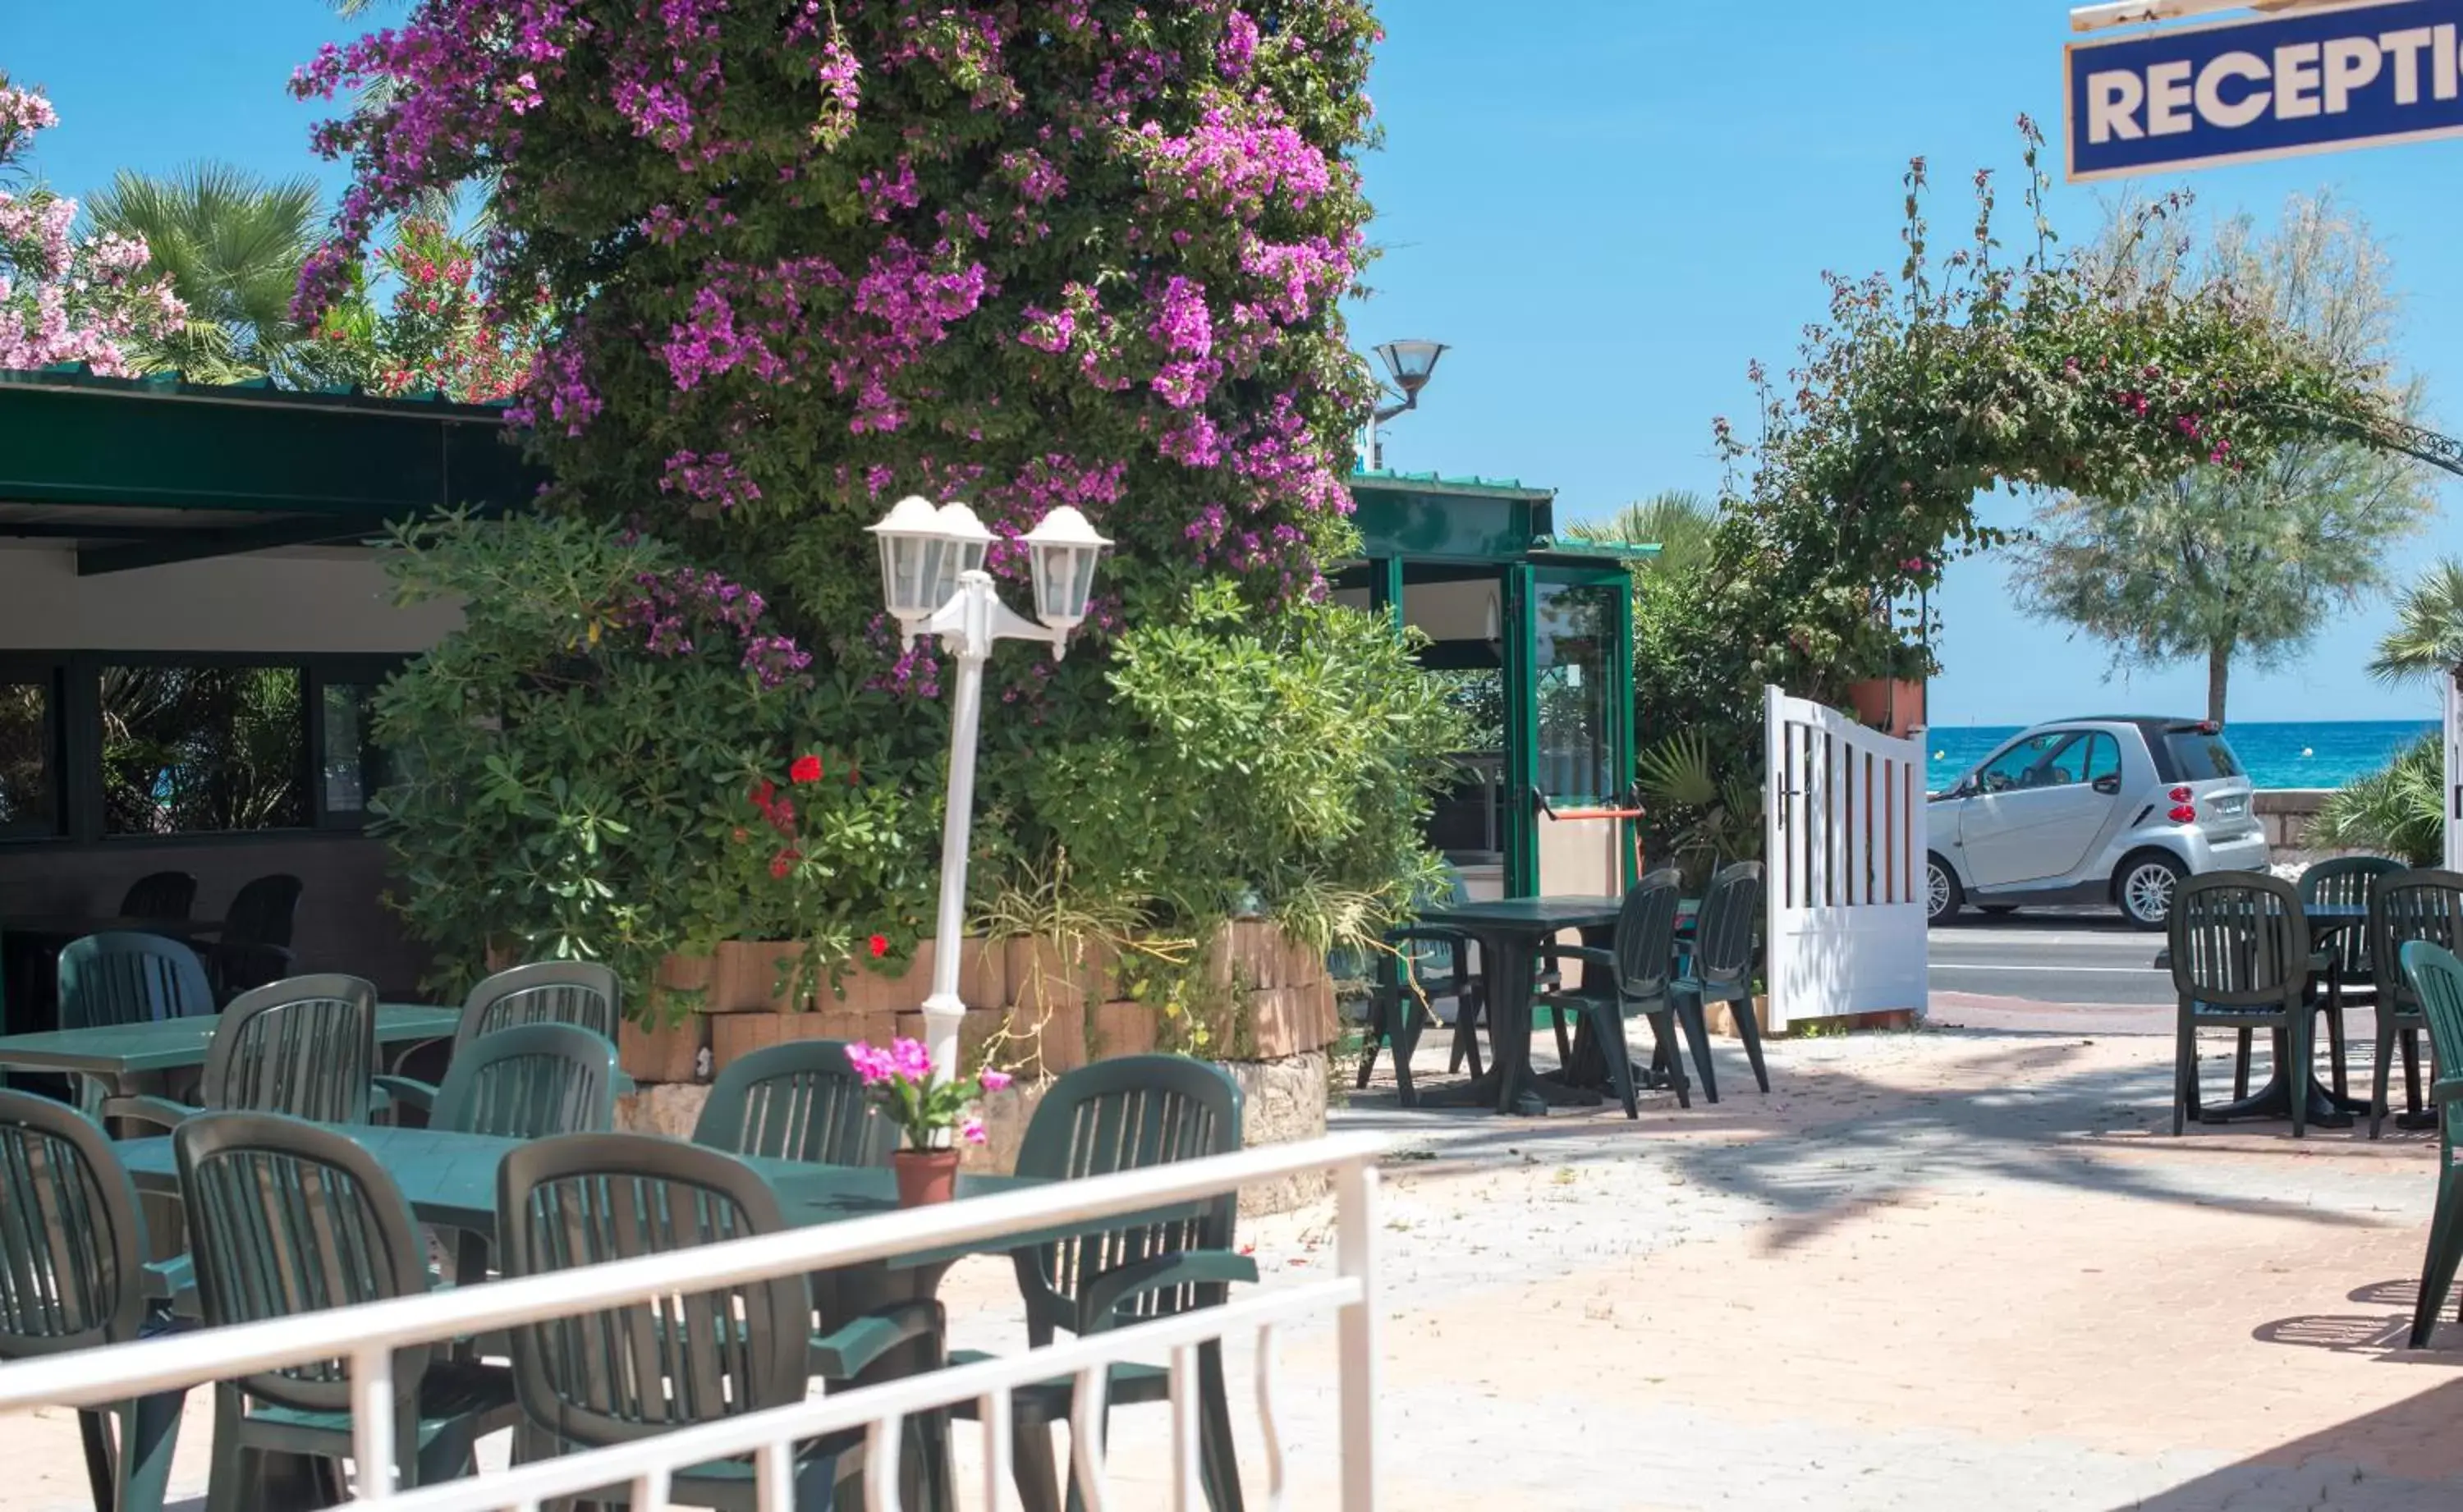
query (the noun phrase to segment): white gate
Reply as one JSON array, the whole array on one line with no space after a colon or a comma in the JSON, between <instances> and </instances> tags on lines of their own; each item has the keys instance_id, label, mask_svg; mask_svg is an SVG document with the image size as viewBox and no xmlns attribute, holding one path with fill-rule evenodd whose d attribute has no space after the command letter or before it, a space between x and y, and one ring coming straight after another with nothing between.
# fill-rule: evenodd
<instances>
[{"instance_id":1,"label":"white gate","mask_svg":"<svg viewBox=\"0 0 2463 1512\"><path fill-rule=\"evenodd\" d=\"M1921 742L1892 738L1824 705L1788 696L1774 686L1766 690L1766 745L1769 797L1765 811L1767 1023L1778 1028L1794 1021L1898 1010L1922 1010L1926 1003L1927 940L1925 898L1925 755Z\"/></svg>"},{"instance_id":2,"label":"white gate","mask_svg":"<svg viewBox=\"0 0 2463 1512\"><path fill-rule=\"evenodd\" d=\"M2451 871L2463 871L2463 667L2444 679L2445 705L2445 756L2444 770L2446 793L2445 867Z\"/></svg>"}]
</instances>

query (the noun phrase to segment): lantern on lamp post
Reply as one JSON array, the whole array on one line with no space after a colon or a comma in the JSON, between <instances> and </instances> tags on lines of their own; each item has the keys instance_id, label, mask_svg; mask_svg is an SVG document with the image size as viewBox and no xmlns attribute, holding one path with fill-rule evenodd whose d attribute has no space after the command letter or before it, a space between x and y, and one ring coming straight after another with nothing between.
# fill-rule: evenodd
<instances>
[{"instance_id":1,"label":"lantern on lamp post","mask_svg":"<svg viewBox=\"0 0 2463 1512\"><path fill-rule=\"evenodd\" d=\"M1069 636L1086 616L1096 565L1110 541L1099 534L1078 509L1065 506L1053 509L1026 534L1037 620L1027 620L1002 603L984 563L993 537L966 504L953 502L936 508L921 497L908 497L869 529L881 545L885 608L900 623L904 644L933 634L957 659L932 987L923 1005L931 1060L945 1077L957 1077L959 1027L965 1009L958 983L984 665L998 639L1024 639L1047 643L1059 660Z\"/></svg>"}]
</instances>

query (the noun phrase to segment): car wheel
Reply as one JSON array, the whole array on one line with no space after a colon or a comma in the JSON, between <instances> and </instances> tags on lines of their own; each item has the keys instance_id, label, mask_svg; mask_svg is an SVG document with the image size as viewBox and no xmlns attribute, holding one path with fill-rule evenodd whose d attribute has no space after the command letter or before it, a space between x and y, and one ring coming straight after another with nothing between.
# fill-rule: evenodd
<instances>
[{"instance_id":1,"label":"car wheel","mask_svg":"<svg viewBox=\"0 0 2463 1512\"><path fill-rule=\"evenodd\" d=\"M1927 917L1929 924L1939 924L1955 918L1964 906L1963 889L1954 872L1939 854L1929 854L1927 875Z\"/></svg>"},{"instance_id":2,"label":"car wheel","mask_svg":"<svg viewBox=\"0 0 2463 1512\"><path fill-rule=\"evenodd\" d=\"M2167 926L2173 896L2185 871L2176 859L2161 853L2147 852L2126 858L2115 875L2115 900L2127 919L2141 930L2161 930Z\"/></svg>"}]
</instances>

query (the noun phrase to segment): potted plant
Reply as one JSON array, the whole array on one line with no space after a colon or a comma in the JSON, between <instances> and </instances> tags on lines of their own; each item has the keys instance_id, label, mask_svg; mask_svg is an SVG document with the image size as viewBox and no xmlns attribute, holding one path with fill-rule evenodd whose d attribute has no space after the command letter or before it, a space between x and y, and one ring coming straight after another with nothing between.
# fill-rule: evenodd
<instances>
[{"instance_id":1,"label":"potted plant","mask_svg":"<svg viewBox=\"0 0 2463 1512\"><path fill-rule=\"evenodd\" d=\"M938 1077L926 1045L900 1037L886 1050L862 1042L849 1046L846 1055L882 1111L901 1131L903 1145L893 1157L902 1207L948 1201L954 1196L959 1141L980 1145L987 1140L986 1126L970 1106L976 1091L996 1092L1011 1084L1010 1074L986 1067L972 1082Z\"/></svg>"}]
</instances>

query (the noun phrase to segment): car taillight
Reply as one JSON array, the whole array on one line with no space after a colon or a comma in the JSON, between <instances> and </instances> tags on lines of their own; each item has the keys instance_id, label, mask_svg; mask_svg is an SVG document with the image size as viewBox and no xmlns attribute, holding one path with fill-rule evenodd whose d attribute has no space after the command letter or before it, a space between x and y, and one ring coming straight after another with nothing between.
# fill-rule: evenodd
<instances>
[{"instance_id":1,"label":"car taillight","mask_svg":"<svg viewBox=\"0 0 2463 1512\"><path fill-rule=\"evenodd\" d=\"M2193 790L2188 786L2178 786L2170 789L2169 796L2175 804L2188 804L2193 800Z\"/></svg>"},{"instance_id":2,"label":"car taillight","mask_svg":"<svg viewBox=\"0 0 2463 1512\"><path fill-rule=\"evenodd\" d=\"M2180 804L2172 808L2169 813L2169 820L2176 823L2193 823L2197 817L2197 811L2194 807L2188 804Z\"/></svg>"}]
</instances>

